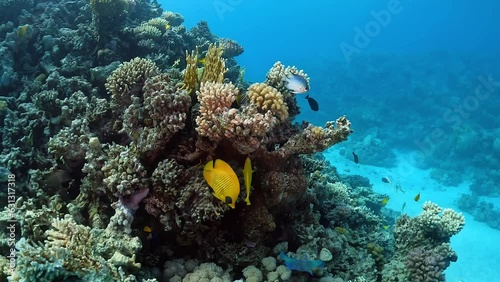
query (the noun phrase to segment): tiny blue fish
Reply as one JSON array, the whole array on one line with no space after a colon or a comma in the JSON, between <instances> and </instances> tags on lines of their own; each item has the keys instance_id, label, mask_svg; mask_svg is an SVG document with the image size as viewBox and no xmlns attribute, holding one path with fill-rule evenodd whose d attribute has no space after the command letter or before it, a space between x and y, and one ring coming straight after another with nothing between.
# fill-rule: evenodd
<instances>
[{"instance_id":1,"label":"tiny blue fish","mask_svg":"<svg viewBox=\"0 0 500 282\"><path fill-rule=\"evenodd\" d=\"M313 271L324 267L324 262L320 260L298 260L290 257L281 252L280 257L284 260L285 266L291 270L301 271L303 272L307 272L311 275L313 275Z\"/></svg>"},{"instance_id":2,"label":"tiny blue fish","mask_svg":"<svg viewBox=\"0 0 500 282\"><path fill-rule=\"evenodd\" d=\"M298 94L306 92L309 90L309 85L307 81L304 76L296 74L292 74L292 75L288 77L284 80L286 83L285 87L293 93Z\"/></svg>"}]
</instances>

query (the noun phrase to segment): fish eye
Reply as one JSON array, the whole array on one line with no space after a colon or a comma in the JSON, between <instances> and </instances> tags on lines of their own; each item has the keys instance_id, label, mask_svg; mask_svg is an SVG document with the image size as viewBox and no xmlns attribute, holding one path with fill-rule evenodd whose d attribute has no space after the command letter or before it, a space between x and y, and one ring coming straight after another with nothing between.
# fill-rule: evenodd
<instances>
[{"instance_id":1,"label":"fish eye","mask_svg":"<svg viewBox=\"0 0 500 282\"><path fill-rule=\"evenodd\" d=\"M231 204L232 202L232 201L231 197L227 196L225 198L225 203L227 204Z\"/></svg>"}]
</instances>

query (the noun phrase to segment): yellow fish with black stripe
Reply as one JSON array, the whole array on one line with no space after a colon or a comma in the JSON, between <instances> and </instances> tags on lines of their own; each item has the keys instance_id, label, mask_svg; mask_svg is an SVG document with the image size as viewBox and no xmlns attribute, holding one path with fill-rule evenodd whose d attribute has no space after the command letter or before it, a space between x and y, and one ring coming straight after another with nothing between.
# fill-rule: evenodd
<instances>
[{"instance_id":1,"label":"yellow fish with black stripe","mask_svg":"<svg viewBox=\"0 0 500 282\"><path fill-rule=\"evenodd\" d=\"M208 184L213 190L213 195L220 200L234 209L236 201L240 193L240 183L238 178L236 174L229 164L219 158L214 161L210 161L205 165L203 173L205 179Z\"/></svg>"}]
</instances>

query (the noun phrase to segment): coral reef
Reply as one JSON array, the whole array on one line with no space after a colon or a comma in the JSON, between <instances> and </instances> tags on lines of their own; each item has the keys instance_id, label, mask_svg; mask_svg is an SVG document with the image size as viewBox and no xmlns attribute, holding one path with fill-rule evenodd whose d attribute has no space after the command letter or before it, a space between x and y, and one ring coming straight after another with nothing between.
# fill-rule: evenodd
<instances>
[{"instance_id":1,"label":"coral reef","mask_svg":"<svg viewBox=\"0 0 500 282\"><path fill-rule=\"evenodd\" d=\"M458 200L457 203L458 208L463 211L472 214L475 220L486 223L491 227L496 229L500 229L500 209L496 207L493 203L482 200L477 195L471 194L462 194Z\"/></svg>"},{"instance_id":2,"label":"coral reef","mask_svg":"<svg viewBox=\"0 0 500 282\"><path fill-rule=\"evenodd\" d=\"M465 224L465 220L463 215L450 209L443 209L430 201L423 204L423 210L421 214L413 219L406 215L402 215L397 221L394 229L395 249L395 256L393 260L385 266L382 274L385 281L398 281L404 276L403 280L416 281L445 281L444 270L448 267L450 263L457 260L457 254L452 250L449 242L451 237L459 232Z\"/></svg>"},{"instance_id":3,"label":"coral reef","mask_svg":"<svg viewBox=\"0 0 500 282\"><path fill-rule=\"evenodd\" d=\"M311 279L309 272L293 272L279 256L282 251L295 260L310 260L326 266L310 272L321 281L382 281L390 269L402 270L395 275L413 279L441 279L441 273L456 257L449 245L449 238L461 230L464 218L454 212L426 202L423 214L413 219L403 214L394 228L395 240L391 240L391 230L384 229L386 217L378 196L365 178L342 176L318 153L346 140L352 133L350 120L343 116L320 127L307 122L297 123L293 120L300 110L295 97L284 85L285 77L295 74L309 79L304 71L276 62L266 76L266 82L244 82L243 71L234 58L243 52L243 47L233 40L214 36L204 20L188 31L180 14L163 11L156 1L132 0L0 1L0 16L7 10L18 16L18 20L0 26L0 91L7 93L0 101L1 144L0 162L1 182L15 183L15 193L1 192L0 198L9 204L1 210L0 262L1 280L9 276L12 281L206 281L283 281ZM251 206L245 203L245 193L240 193L233 210L214 196L202 173L203 164L220 158L232 167L241 183L245 182L242 171L247 157L252 161ZM6 255L14 245L17 249L16 271L12 273L11 260ZM15 221L15 232L6 233L9 219Z\"/></svg>"}]
</instances>

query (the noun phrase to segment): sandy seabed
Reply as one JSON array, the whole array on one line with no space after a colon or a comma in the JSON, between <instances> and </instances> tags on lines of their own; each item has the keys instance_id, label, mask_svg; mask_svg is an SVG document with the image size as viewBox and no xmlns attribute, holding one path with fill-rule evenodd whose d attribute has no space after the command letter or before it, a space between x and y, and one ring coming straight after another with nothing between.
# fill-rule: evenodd
<instances>
[{"instance_id":1,"label":"sandy seabed","mask_svg":"<svg viewBox=\"0 0 500 282\"><path fill-rule=\"evenodd\" d=\"M409 164L406 154L398 154L398 166L391 168L378 167L369 165L363 165L361 155L359 165L340 154L338 149L333 149L323 154L341 174L361 175L367 177L373 185L374 191L389 195L390 199L386 207L400 212L405 202L404 212L412 216L418 215L421 211L422 204L426 201L431 201L444 208L451 208L459 212L456 202L462 193L469 193L469 183L464 183L457 187L450 187L444 186L431 179L429 170L423 170ZM473 282L500 281L500 230L491 229L487 224L474 220L472 215L463 212L466 220L466 224L463 230L451 239L451 245L458 255L458 261L450 265L446 272L446 281L455 282ZM405 189L405 193L393 189L398 184ZM392 180L390 184L380 181L384 176ZM422 198L416 203L413 198L420 192ZM498 208L500 199L488 199L495 202Z\"/></svg>"}]
</instances>

